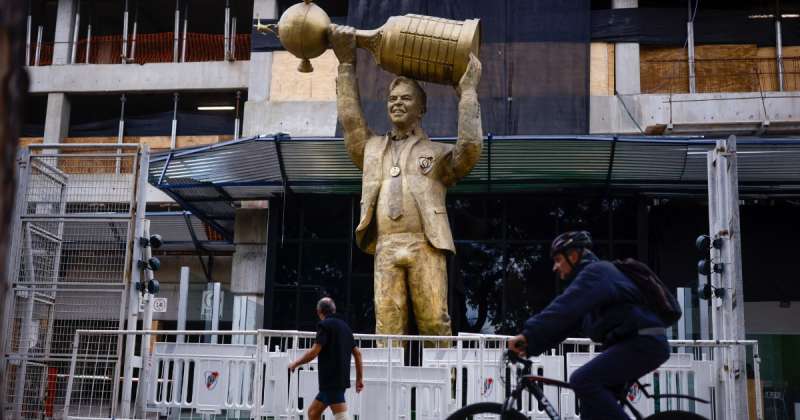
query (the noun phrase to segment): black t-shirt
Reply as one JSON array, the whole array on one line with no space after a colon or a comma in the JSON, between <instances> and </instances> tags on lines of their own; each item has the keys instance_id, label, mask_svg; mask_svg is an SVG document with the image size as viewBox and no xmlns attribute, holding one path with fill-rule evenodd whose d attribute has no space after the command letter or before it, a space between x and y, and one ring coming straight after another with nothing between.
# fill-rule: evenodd
<instances>
[{"instance_id":1,"label":"black t-shirt","mask_svg":"<svg viewBox=\"0 0 800 420\"><path fill-rule=\"evenodd\" d=\"M316 341L323 348L318 356L319 390L338 390L350 387L350 363L352 350L355 345L353 334L347 323L333 315L326 318L318 323Z\"/></svg>"}]
</instances>

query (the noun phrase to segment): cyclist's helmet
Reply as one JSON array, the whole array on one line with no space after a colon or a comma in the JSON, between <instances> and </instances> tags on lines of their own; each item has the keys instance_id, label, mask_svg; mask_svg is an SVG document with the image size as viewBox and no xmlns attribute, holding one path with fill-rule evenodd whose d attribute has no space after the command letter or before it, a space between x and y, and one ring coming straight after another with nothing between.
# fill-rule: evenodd
<instances>
[{"instance_id":1,"label":"cyclist's helmet","mask_svg":"<svg viewBox=\"0 0 800 420\"><path fill-rule=\"evenodd\" d=\"M592 247L592 241L590 233L586 231L569 231L561 234L554 239L551 245L550 255L553 257L557 254L566 252L567 250L579 248L580 249Z\"/></svg>"}]
</instances>

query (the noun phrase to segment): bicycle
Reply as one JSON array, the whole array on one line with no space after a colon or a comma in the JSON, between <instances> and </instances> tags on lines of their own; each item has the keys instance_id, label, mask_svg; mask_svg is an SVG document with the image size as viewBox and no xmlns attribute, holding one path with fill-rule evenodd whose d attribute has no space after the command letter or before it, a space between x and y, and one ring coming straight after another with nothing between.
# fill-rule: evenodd
<instances>
[{"instance_id":1,"label":"bicycle","mask_svg":"<svg viewBox=\"0 0 800 420\"><path fill-rule=\"evenodd\" d=\"M467 420L477 416L482 419L495 418L506 420L525 420L529 418L517 409L522 398L523 391L527 390L534 396L549 418L553 420L561 420L560 414L545 396L541 385L547 385L570 389L572 388L568 383L561 381L531 374L532 361L519 357L516 353L506 350L504 358L507 365L516 365L517 381L516 386L504 403L488 402L481 402L467 405L452 413L446 420ZM688 399L708 404L709 401L689 395L671 394L652 395L646 389L648 385L643 385L638 380L625 386L619 396L620 403L630 411L636 420L705 420L705 418L695 413L675 410L660 412L644 418L641 414L626 397L632 386L636 385L644 396L650 399L673 398ZM494 414L498 417L488 417Z\"/></svg>"}]
</instances>

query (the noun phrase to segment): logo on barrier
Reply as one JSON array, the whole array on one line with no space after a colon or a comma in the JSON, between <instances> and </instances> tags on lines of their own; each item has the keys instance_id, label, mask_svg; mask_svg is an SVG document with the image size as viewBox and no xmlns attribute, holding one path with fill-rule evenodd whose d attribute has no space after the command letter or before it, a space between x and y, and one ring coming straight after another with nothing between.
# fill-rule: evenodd
<instances>
[{"instance_id":1,"label":"logo on barrier","mask_svg":"<svg viewBox=\"0 0 800 420\"><path fill-rule=\"evenodd\" d=\"M642 391L638 384L634 384L629 388L628 392L627 397L630 402L635 403L639 401L642 397Z\"/></svg>"},{"instance_id":2,"label":"logo on barrier","mask_svg":"<svg viewBox=\"0 0 800 420\"><path fill-rule=\"evenodd\" d=\"M218 382L220 374L218 371L206 371L204 375L205 377L205 383L208 390L213 390L216 386Z\"/></svg>"},{"instance_id":3,"label":"logo on barrier","mask_svg":"<svg viewBox=\"0 0 800 420\"><path fill-rule=\"evenodd\" d=\"M493 378L489 377L484 380L483 386L482 390L481 395L484 396L488 395L491 391L493 384Z\"/></svg>"}]
</instances>

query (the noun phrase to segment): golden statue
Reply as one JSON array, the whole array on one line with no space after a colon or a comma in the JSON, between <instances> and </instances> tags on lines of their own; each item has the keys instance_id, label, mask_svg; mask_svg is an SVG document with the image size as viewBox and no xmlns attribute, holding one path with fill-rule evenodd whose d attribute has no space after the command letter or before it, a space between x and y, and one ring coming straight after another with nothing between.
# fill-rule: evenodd
<instances>
[{"instance_id":1,"label":"golden statue","mask_svg":"<svg viewBox=\"0 0 800 420\"><path fill-rule=\"evenodd\" d=\"M279 21L278 33L287 50L288 34L303 32L325 44L330 42L338 59L337 98L338 116L344 130L344 143L351 159L363 172L361 215L355 233L357 245L364 251L375 255L374 269L376 334L408 334L409 294L419 332L423 335L452 335L447 303L446 253L456 253L445 205L446 190L470 172L480 157L483 137L477 89L481 74L481 65L476 55L478 42L477 21L460 22L414 15L390 18L385 26L375 31L356 31L353 27L330 25L323 38L310 22L289 9ZM391 82L387 102L387 112L394 128L384 135L373 133L366 123L360 102L356 74L356 47L367 45L381 45L371 51L381 66L402 75ZM426 94L417 81L403 75L453 85L459 98L458 137L455 145L431 142L419 124L426 112ZM305 61L321 53L307 42L297 42L311 49L290 51ZM316 11L303 9L304 16L319 16ZM307 2L292 7L307 8L315 5ZM310 65L301 64L301 69L310 70Z\"/></svg>"}]
</instances>

